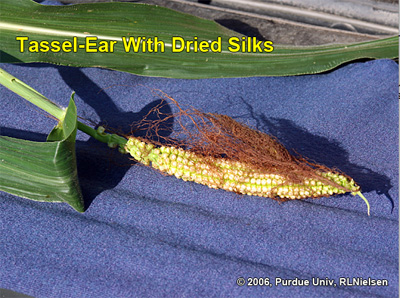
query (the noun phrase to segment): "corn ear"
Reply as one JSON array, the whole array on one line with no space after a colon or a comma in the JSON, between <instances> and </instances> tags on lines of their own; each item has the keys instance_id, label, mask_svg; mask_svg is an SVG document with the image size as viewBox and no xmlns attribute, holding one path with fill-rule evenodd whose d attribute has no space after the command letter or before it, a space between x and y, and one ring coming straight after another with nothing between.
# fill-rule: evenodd
<instances>
[{"instance_id":1,"label":"corn ear","mask_svg":"<svg viewBox=\"0 0 400 298\"><path fill-rule=\"evenodd\" d=\"M218 158L202 155L189 150L185 150L171 146L156 146L148 141L145 141L134 137L130 137L127 142L125 148L135 160L145 165L150 166L162 172L187 181L192 181L201 184L206 185L211 188L227 190L242 194L273 198L283 200L288 200L310 198L314 198L349 192L356 194L360 188L351 178L336 172L323 172L316 170L317 175L311 178L307 178L299 183L290 182L284 177L275 173L268 173L258 169L253 168L241 162L231 160L224 158ZM314 178L320 176L322 179ZM326 183L327 179L330 183Z\"/></svg>"}]
</instances>

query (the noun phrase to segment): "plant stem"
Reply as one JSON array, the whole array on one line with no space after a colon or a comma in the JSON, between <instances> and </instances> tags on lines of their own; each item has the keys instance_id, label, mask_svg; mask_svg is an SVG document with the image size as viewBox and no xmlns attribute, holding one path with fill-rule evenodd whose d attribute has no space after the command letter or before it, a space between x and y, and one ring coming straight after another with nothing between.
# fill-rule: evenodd
<instances>
[{"instance_id":1,"label":"plant stem","mask_svg":"<svg viewBox=\"0 0 400 298\"><path fill-rule=\"evenodd\" d=\"M77 124L78 129L87 134L91 136L97 140L107 144L111 147L117 147L117 146L122 149L124 148L127 141L125 138L115 134L108 134L100 131L100 129L96 130L78 121L77 122L78 126Z\"/></svg>"},{"instance_id":2,"label":"plant stem","mask_svg":"<svg viewBox=\"0 0 400 298\"><path fill-rule=\"evenodd\" d=\"M60 107L35 90L31 87L26 84L0 68L0 83L9 89L27 100L50 114L62 121L65 116L65 110Z\"/></svg>"},{"instance_id":3,"label":"plant stem","mask_svg":"<svg viewBox=\"0 0 400 298\"><path fill-rule=\"evenodd\" d=\"M47 112L61 121L63 121L65 114L65 109L59 106L26 84L0 68L0 83L9 89L43 110ZM126 139L122 137L115 134L110 134L104 133L103 129L96 130L78 121L77 122L77 128L83 132L104 143L106 143L111 147L115 147L119 146L122 150L123 149L127 141Z\"/></svg>"}]
</instances>

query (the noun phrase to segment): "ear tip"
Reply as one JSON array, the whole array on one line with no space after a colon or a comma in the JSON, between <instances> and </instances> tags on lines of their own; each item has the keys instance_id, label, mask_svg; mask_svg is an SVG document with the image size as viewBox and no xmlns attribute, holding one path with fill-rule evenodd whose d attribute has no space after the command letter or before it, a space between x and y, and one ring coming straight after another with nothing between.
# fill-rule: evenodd
<instances>
[{"instance_id":1,"label":"ear tip","mask_svg":"<svg viewBox=\"0 0 400 298\"><path fill-rule=\"evenodd\" d=\"M369 217L370 215L370 205L368 201L361 192L362 191L359 191L356 193L355 194L360 196L365 202L367 205L367 209L368 207L367 212Z\"/></svg>"}]
</instances>

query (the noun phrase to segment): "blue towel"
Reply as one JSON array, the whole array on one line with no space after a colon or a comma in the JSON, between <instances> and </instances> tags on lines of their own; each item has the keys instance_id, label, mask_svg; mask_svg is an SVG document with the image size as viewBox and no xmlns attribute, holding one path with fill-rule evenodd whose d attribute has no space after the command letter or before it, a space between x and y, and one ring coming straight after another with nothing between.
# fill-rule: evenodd
<instances>
[{"instance_id":1,"label":"blue towel","mask_svg":"<svg viewBox=\"0 0 400 298\"><path fill-rule=\"evenodd\" d=\"M398 65L389 59L354 63L324 74L290 77L266 77L196 80L184 80L142 77L103 69L81 69L46 64L2 65L4 69L61 105L66 106L73 90L80 116L127 133L136 129L130 125L148 113L161 99L149 89L160 89L184 106L190 106L205 112L225 114L265 132L275 135L286 147L327 166L338 168L358 181L371 205L371 217L362 199L349 194L315 200L311 199L281 203L267 198L243 196L163 175L134 161L79 132L77 138L78 172L87 210L81 215L65 204L39 203L0 192L0 288L6 288L37 297L272 297L398 297ZM56 122L7 89L1 87L0 129L3 135L42 142ZM351 282L374 282L388 285L354 286ZM162 111L167 114L177 112L176 107L169 103ZM172 128L177 124L176 120L167 124Z\"/></svg>"}]
</instances>

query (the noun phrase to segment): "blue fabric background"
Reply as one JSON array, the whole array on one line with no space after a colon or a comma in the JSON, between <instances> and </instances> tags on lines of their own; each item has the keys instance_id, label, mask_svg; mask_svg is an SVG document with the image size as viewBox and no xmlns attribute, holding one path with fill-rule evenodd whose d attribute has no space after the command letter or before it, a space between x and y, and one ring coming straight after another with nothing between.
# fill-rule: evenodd
<instances>
[{"instance_id":1,"label":"blue fabric background","mask_svg":"<svg viewBox=\"0 0 400 298\"><path fill-rule=\"evenodd\" d=\"M88 209L81 215L67 205L35 202L0 192L0 287L39 297L398 297L398 65L390 59L350 64L328 73L310 76L197 80L183 80L142 77L108 70L61 67L46 64L6 65L2 67L60 105L66 106L72 91L76 92L76 102L79 116L98 122L102 121L114 128L129 131L132 122L140 119L160 100L145 87L162 90L180 102L205 112L222 113L276 136L285 146L328 166L334 166L352 176L362 187L364 194L371 204L371 216L367 217L366 206L360 198L349 195L282 203L266 198L243 196L164 176L149 168L141 166L82 133L78 133L77 150L79 178ZM8 90L1 87L0 129L2 135L44 141L55 122ZM335 279L337 286L324 287L306 286L238 287L235 282L238 277L269 277L273 284L276 278ZM388 287L339 287L339 277L386 279L390 282ZM170 105L163 112L176 112L176 108Z\"/></svg>"}]
</instances>

